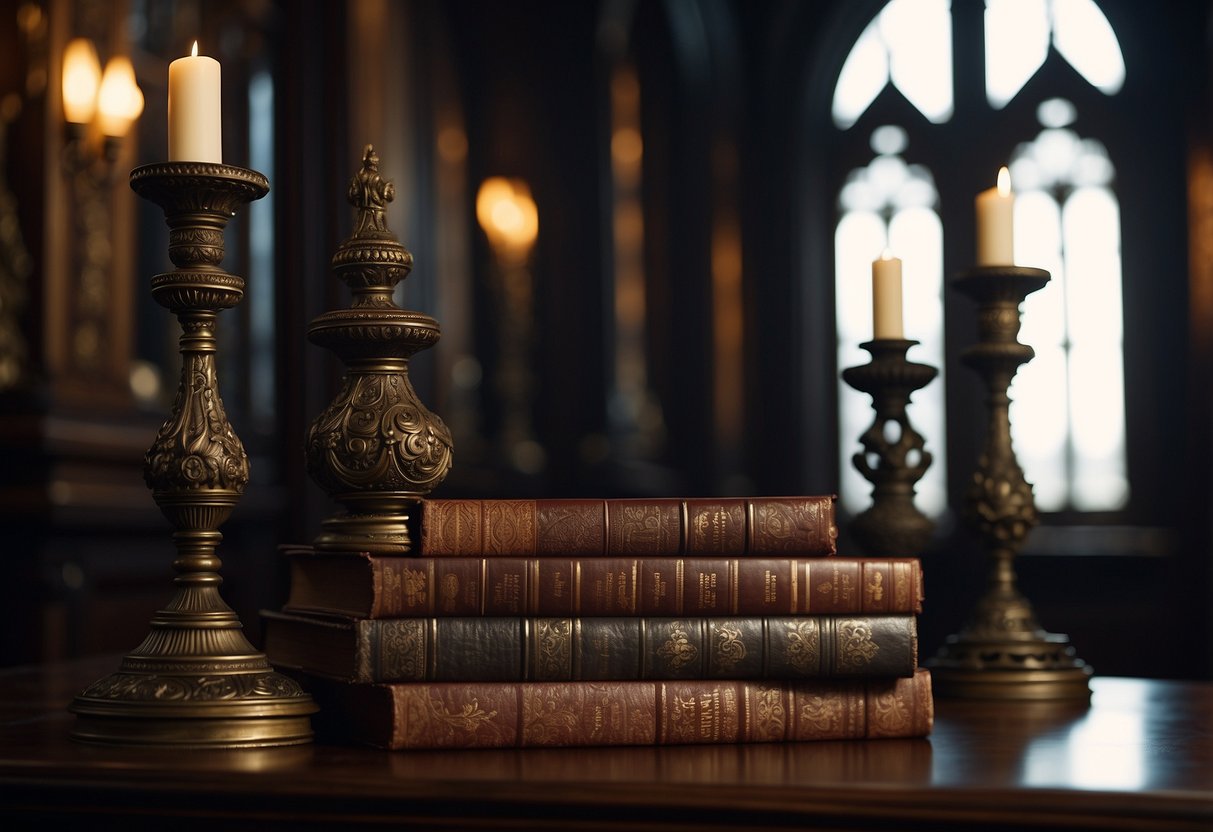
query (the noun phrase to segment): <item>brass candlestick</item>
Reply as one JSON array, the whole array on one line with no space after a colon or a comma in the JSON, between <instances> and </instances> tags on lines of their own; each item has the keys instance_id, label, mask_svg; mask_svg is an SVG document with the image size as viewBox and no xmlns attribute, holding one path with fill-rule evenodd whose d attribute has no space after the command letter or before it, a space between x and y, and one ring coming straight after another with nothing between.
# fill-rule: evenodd
<instances>
[{"instance_id":1,"label":"brass candlestick","mask_svg":"<svg viewBox=\"0 0 1213 832\"><path fill-rule=\"evenodd\" d=\"M392 297L397 283L407 276L414 260L385 225L386 204L394 198L394 186L378 174L379 158L368 144L360 170L351 183L347 199L358 210L354 233L340 245L332 261L333 271L349 285L353 296L350 308L326 313L312 321L308 331L310 341L335 351L347 367L339 394L311 425L306 448L308 469L313 479L346 509L325 521L314 547L328 551L365 551L382 554L403 554L411 551L408 517L422 497L444 480L452 465L452 438L444 422L421 403L408 378L409 357L435 344L440 338L439 324L429 316L399 308Z\"/></svg>"},{"instance_id":2,"label":"brass candlestick","mask_svg":"<svg viewBox=\"0 0 1213 832\"><path fill-rule=\"evenodd\" d=\"M244 281L218 267L224 255L223 229L238 209L268 192L268 181L258 172L221 164L172 162L138 167L131 174L131 188L163 208L170 231L169 254L176 270L152 279L152 296L180 320L181 381L172 411L146 455L145 478L156 503L174 527L176 595L151 621L151 631L142 644L124 658L117 672L89 686L70 707L78 715L73 737L81 741L120 745L239 748L303 744L312 739L309 715L318 709L296 682L273 671L264 655L253 648L243 634L239 618L219 596L221 562L214 552L222 537L218 529L234 509L249 479L248 459L223 410L216 374L216 314L242 300Z\"/></svg>"},{"instance_id":3,"label":"brass candlestick","mask_svg":"<svg viewBox=\"0 0 1213 832\"><path fill-rule=\"evenodd\" d=\"M842 376L850 386L872 396L876 420L859 438L864 450L854 455L852 461L859 472L873 484L873 504L851 521L850 530L865 552L874 556L917 556L923 551L935 524L914 506L915 485L932 463L932 455L926 451L923 437L912 428L906 409L912 393L928 384L937 374L937 368L908 361L905 352L918 341L897 339L878 339L859 345L872 354L872 361L865 365L844 369ZM895 426L896 437L888 436L890 425Z\"/></svg>"},{"instance_id":4,"label":"brass candlestick","mask_svg":"<svg viewBox=\"0 0 1213 832\"><path fill-rule=\"evenodd\" d=\"M1066 635L1046 633L1037 622L1031 604L1018 590L1012 561L1038 517L1032 492L1015 457L1011 440L1008 389L1019 366L1034 358L1034 349L1017 341L1021 320L1020 305L1027 295L1044 287L1050 278L1048 272L1034 268L1003 266L974 269L955 278L954 288L978 302L979 342L962 353L962 361L980 374L986 383L989 415L987 440L966 497L967 518L981 535L990 560L988 588L959 634L950 636L931 664L935 691L941 695L973 698L1033 700L1089 698L1091 668L1078 658Z\"/></svg>"}]
</instances>

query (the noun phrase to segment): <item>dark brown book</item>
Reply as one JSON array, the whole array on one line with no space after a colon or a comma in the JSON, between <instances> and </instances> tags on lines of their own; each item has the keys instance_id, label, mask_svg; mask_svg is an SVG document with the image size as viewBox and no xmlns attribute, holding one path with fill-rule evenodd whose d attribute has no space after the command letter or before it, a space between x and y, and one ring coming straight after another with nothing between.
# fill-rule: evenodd
<instances>
[{"instance_id":1,"label":"dark brown book","mask_svg":"<svg viewBox=\"0 0 1213 832\"><path fill-rule=\"evenodd\" d=\"M921 737L929 734L934 717L929 671L919 669L912 677L892 679L761 682L710 680L575 682L402 683L386 685L357 685L299 673L300 680L322 708L314 721L319 735L331 740L364 743L392 750L637 745L713 744Z\"/></svg>"},{"instance_id":2,"label":"dark brown book","mask_svg":"<svg viewBox=\"0 0 1213 832\"><path fill-rule=\"evenodd\" d=\"M263 611L264 648L272 662L353 682L630 680L637 679L784 679L912 675L917 665L917 633L915 616L808 616L664 618L635 616L606 618L474 617L379 619L340 619Z\"/></svg>"},{"instance_id":3,"label":"dark brown book","mask_svg":"<svg viewBox=\"0 0 1213 832\"><path fill-rule=\"evenodd\" d=\"M826 556L836 554L837 530L833 495L813 496L744 498L560 499L532 500L425 500L420 507L418 554L426 556L470 556L563 557L783 554Z\"/></svg>"},{"instance_id":4,"label":"dark brown book","mask_svg":"<svg viewBox=\"0 0 1213 832\"><path fill-rule=\"evenodd\" d=\"M920 614L923 597L922 572L917 558L724 558L720 557L584 558L470 558L377 556L364 553L319 555L304 547L284 548L291 565L291 579L286 607L290 611L322 612L361 618L388 618L442 616L711 616Z\"/></svg>"}]
</instances>

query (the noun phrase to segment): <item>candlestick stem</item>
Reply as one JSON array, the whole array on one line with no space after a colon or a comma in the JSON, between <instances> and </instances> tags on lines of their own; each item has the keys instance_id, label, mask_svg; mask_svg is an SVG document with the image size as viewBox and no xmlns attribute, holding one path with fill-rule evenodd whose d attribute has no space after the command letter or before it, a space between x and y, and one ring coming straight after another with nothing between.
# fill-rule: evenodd
<instances>
[{"instance_id":1,"label":"candlestick stem","mask_svg":"<svg viewBox=\"0 0 1213 832\"><path fill-rule=\"evenodd\" d=\"M1077 657L1066 635L1047 633L1037 622L1032 605L1017 587L1014 558L1038 518L1031 485L1026 480L1012 447L1008 389L1019 367L1034 358L1034 349L1017 341L1021 321L1020 304L1029 294L1044 287L1050 278L1045 270L1024 267L994 266L977 268L956 278L954 288L978 302L978 343L962 352L961 361L979 373L985 384L988 415L986 443L966 496L966 518L981 536L989 561L987 587L960 633L949 637L931 664L935 691L942 696L994 699L1073 699L1089 697L1090 667Z\"/></svg>"}]
</instances>

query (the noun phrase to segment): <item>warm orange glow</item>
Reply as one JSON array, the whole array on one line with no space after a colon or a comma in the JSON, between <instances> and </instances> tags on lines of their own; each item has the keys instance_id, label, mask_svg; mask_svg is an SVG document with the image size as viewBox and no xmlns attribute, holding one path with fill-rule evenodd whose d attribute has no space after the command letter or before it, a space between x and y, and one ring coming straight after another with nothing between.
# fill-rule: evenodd
<instances>
[{"instance_id":1,"label":"warm orange glow","mask_svg":"<svg viewBox=\"0 0 1213 832\"><path fill-rule=\"evenodd\" d=\"M94 45L87 38L78 38L69 42L64 52L62 84L63 104L65 116L68 122L85 125L91 121L96 111L101 74L100 65Z\"/></svg>"},{"instance_id":2,"label":"warm orange glow","mask_svg":"<svg viewBox=\"0 0 1213 832\"><path fill-rule=\"evenodd\" d=\"M137 84L132 64L128 58L119 56L111 59L107 64L101 81L98 103L101 130L106 136L121 137L125 136L134 120L141 114L144 104L144 99L141 91Z\"/></svg>"},{"instance_id":3,"label":"warm orange glow","mask_svg":"<svg viewBox=\"0 0 1213 832\"><path fill-rule=\"evenodd\" d=\"M1010 177L1008 168L1004 166L1000 168L997 179L997 189L1000 196L1009 196L1011 192Z\"/></svg>"},{"instance_id":4,"label":"warm orange glow","mask_svg":"<svg viewBox=\"0 0 1213 832\"><path fill-rule=\"evenodd\" d=\"M525 182L498 177L492 177L483 182L478 192L476 204L477 219L493 246L501 255L524 256L535 242L538 232L538 218L537 207Z\"/></svg>"}]
</instances>

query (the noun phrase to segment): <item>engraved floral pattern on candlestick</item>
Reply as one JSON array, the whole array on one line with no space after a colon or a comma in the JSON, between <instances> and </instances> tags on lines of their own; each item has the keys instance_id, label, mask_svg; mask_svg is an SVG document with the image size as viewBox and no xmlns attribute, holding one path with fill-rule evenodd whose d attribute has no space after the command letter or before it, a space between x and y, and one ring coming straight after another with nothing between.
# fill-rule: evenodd
<instances>
[{"instance_id":1,"label":"engraved floral pattern on candlestick","mask_svg":"<svg viewBox=\"0 0 1213 832\"><path fill-rule=\"evenodd\" d=\"M342 390L326 410L312 425L308 445L309 470L318 483L331 491L361 488L410 491L440 482L450 468L452 442L449 431L440 419L424 410L403 376L391 374L348 375Z\"/></svg>"},{"instance_id":2,"label":"engraved floral pattern on candlestick","mask_svg":"<svg viewBox=\"0 0 1213 832\"><path fill-rule=\"evenodd\" d=\"M146 454L145 481L155 491L192 490L202 488L220 488L243 492L249 478L248 458L226 417L218 394L213 355L209 353L187 353L173 414L161 427L156 440ZM206 325L186 322L186 338L194 331L210 334Z\"/></svg>"},{"instance_id":3,"label":"engraved floral pattern on candlestick","mask_svg":"<svg viewBox=\"0 0 1213 832\"><path fill-rule=\"evenodd\" d=\"M168 702L209 701L253 697L271 698L302 695L302 690L295 681L270 671L259 673L205 675L196 677L115 673L96 682L87 688L82 695L93 698L118 700L131 699ZM228 666L216 663L216 670L228 670ZM173 671L172 665L165 665L165 672Z\"/></svg>"}]
</instances>

